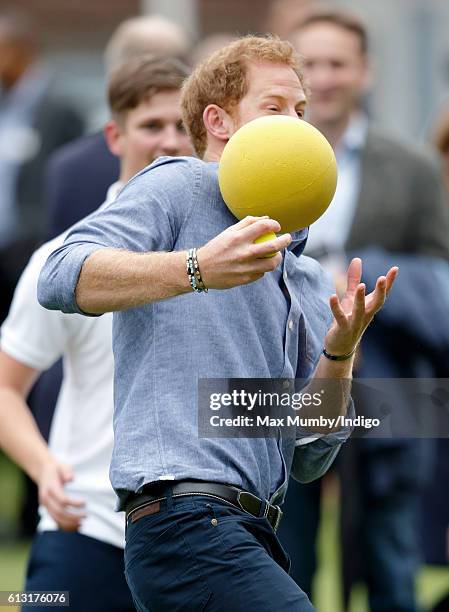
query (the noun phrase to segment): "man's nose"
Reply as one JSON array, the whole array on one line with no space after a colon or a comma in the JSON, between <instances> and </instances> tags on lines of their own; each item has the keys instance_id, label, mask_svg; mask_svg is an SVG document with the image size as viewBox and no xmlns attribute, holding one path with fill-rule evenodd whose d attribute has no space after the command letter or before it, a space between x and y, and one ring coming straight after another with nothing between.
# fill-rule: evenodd
<instances>
[{"instance_id":1,"label":"man's nose","mask_svg":"<svg viewBox=\"0 0 449 612\"><path fill-rule=\"evenodd\" d=\"M305 73L312 91L319 91L328 88L332 80L332 74L333 76L332 68L329 66L324 64L317 66L305 70Z\"/></svg>"},{"instance_id":2,"label":"man's nose","mask_svg":"<svg viewBox=\"0 0 449 612\"><path fill-rule=\"evenodd\" d=\"M182 132L178 128L178 126L170 125L165 127L163 134L162 133L161 147L163 151L169 154L176 153L179 149L181 145L181 140L183 136Z\"/></svg>"}]
</instances>

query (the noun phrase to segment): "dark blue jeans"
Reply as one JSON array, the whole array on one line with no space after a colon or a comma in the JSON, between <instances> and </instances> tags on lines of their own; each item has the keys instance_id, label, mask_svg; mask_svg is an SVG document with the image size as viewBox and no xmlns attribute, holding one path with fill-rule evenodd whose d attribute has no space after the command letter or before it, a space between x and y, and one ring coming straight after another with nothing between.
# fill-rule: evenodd
<instances>
[{"instance_id":1,"label":"dark blue jeans","mask_svg":"<svg viewBox=\"0 0 449 612\"><path fill-rule=\"evenodd\" d=\"M123 550L111 545L75 532L47 531L36 535L32 547L27 572L25 591L69 591L70 607L52 606L51 611L72 612L131 612L135 610L124 575ZM36 607L22 606L28 610Z\"/></svg>"},{"instance_id":2,"label":"dark blue jeans","mask_svg":"<svg viewBox=\"0 0 449 612\"><path fill-rule=\"evenodd\" d=\"M262 517L254 517L224 502L203 496L192 496L163 500L160 512L142 518L134 523L128 522L125 552L125 574L138 611L157 612L201 611L214 612L314 612L309 600L288 574L290 562L268 521Z\"/></svg>"}]
</instances>

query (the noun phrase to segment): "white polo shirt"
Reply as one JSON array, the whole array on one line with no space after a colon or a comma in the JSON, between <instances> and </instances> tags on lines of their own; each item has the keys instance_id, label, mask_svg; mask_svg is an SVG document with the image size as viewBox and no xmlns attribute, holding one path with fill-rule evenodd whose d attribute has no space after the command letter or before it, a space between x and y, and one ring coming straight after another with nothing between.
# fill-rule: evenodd
<instances>
[{"instance_id":1,"label":"white polo shirt","mask_svg":"<svg viewBox=\"0 0 449 612\"><path fill-rule=\"evenodd\" d=\"M64 487L69 495L85 501L86 516L78 532L119 547L124 547L124 515L114 512L116 497L109 480L109 471L113 442L113 386L112 313L95 318L46 310L38 303L36 295L39 273L49 254L63 242L67 232L40 247L35 253L23 273L17 286L9 314L1 328L0 344L3 351L18 361L37 370L44 371L51 367L62 356L64 376L51 427L49 443L51 451L56 458L72 467L76 478ZM40 518L38 531L55 530L59 528L43 506L39 508ZM109 189L104 207L114 200L120 188L121 183L115 183Z\"/></svg>"}]
</instances>

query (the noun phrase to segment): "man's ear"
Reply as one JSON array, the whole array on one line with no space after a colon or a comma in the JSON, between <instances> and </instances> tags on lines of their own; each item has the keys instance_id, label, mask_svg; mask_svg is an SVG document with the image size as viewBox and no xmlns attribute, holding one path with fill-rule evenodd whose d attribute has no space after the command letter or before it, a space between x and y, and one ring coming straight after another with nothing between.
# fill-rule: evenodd
<instances>
[{"instance_id":1,"label":"man's ear","mask_svg":"<svg viewBox=\"0 0 449 612\"><path fill-rule=\"evenodd\" d=\"M203 113L203 120L206 130L210 135L223 142L227 142L235 130L233 121L230 115L222 108L215 104L209 104L205 109Z\"/></svg>"},{"instance_id":2,"label":"man's ear","mask_svg":"<svg viewBox=\"0 0 449 612\"><path fill-rule=\"evenodd\" d=\"M122 130L115 120L109 120L104 127L103 131L107 145L111 153L119 157L123 154L122 147Z\"/></svg>"}]
</instances>

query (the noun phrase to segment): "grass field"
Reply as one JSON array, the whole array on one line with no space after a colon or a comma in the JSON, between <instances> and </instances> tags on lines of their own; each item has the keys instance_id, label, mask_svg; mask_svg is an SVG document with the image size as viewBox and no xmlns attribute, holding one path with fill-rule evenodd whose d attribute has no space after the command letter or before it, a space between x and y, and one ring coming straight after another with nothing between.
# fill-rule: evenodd
<instances>
[{"instance_id":1,"label":"grass field","mask_svg":"<svg viewBox=\"0 0 449 612\"><path fill-rule=\"evenodd\" d=\"M17 471L0 456L0 478L2 495L0 497L0 534L4 535L0 543L0 590L18 590L22 588L29 543L25 542L17 543L7 536L12 532L20 493L20 482ZM339 585L339 561L337 532L338 518L338 503L334 488L329 488L325 498L319 538L319 548L320 568L316 578L314 602L318 612L341 612L341 593ZM449 590L449 568L425 568L420 573L417 586L419 600L424 612ZM368 612L365 589L360 586L352 594L350 612ZM0 610L13 612L14 608L0 606Z\"/></svg>"}]
</instances>

